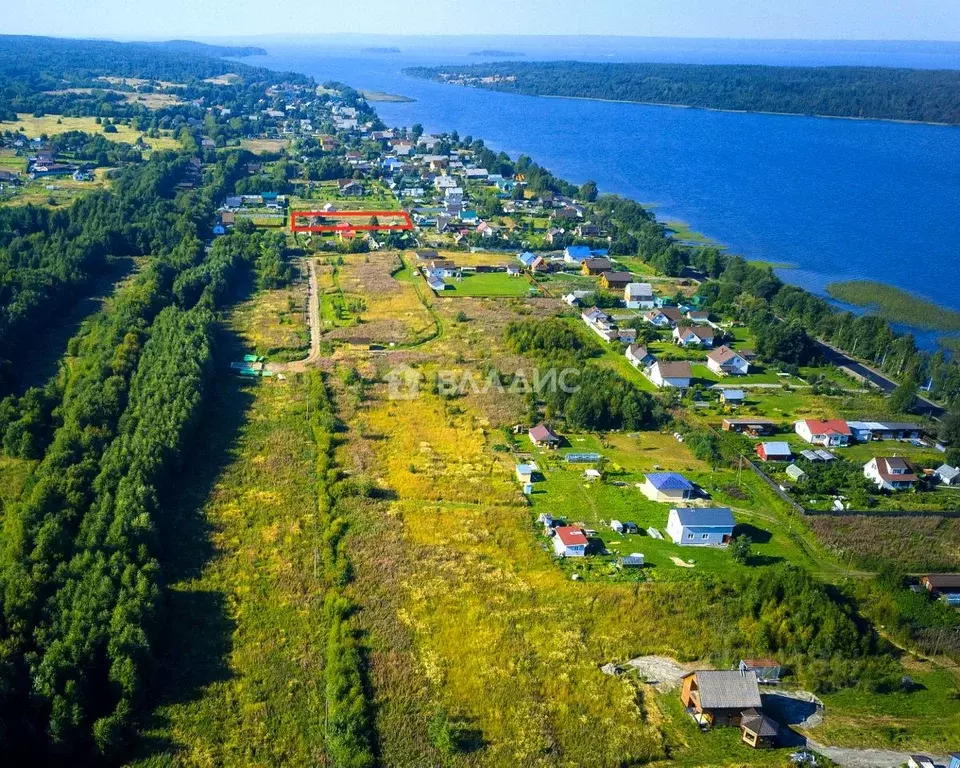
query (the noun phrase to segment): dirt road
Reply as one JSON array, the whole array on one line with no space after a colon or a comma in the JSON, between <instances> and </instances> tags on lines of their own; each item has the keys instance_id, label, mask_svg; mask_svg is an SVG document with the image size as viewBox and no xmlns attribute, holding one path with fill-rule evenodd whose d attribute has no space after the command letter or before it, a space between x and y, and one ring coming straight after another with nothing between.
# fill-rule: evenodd
<instances>
[{"instance_id":1,"label":"dirt road","mask_svg":"<svg viewBox=\"0 0 960 768\"><path fill-rule=\"evenodd\" d=\"M307 258L306 262L309 272L307 301L310 333L310 348L308 356L302 360L284 363L271 363L267 365L268 369L275 372L293 373L303 371L319 362L321 357L320 352L320 344L321 328L319 290L315 262L313 258Z\"/></svg>"}]
</instances>

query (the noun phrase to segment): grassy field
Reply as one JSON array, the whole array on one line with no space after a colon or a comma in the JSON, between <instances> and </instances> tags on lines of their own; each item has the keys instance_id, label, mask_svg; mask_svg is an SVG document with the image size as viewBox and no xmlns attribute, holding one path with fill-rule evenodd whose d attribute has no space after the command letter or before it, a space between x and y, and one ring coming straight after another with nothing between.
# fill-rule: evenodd
<instances>
[{"instance_id":1,"label":"grassy field","mask_svg":"<svg viewBox=\"0 0 960 768\"><path fill-rule=\"evenodd\" d=\"M464 274L462 280L450 279L445 280L449 287L442 294L446 297L470 296L475 297L498 297L527 296L533 286L528 277L522 276L511 276L504 272L489 272L487 273Z\"/></svg>"},{"instance_id":2,"label":"grassy field","mask_svg":"<svg viewBox=\"0 0 960 768\"><path fill-rule=\"evenodd\" d=\"M260 138L258 139L243 139L240 144L241 148L256 154L275 154L284 151L290 147L290 140L286 139L274 139Z\"/></svg>"},{"instance_id":3,"label":"grassy field","mask_svg":"<svg viewBox=\"0 0 960 768\"><path fill-rule=\"evenodd\" d=\"M26 179L20 186L9 189L9 197L0 194L0 201L13 205L50 205L57 206L68 205L83 195L95 190L105 188L110 184L104 174L105 169L99 169L94 179L89 181L75 181L70 177L49 177L32 180Z\"/></svg>"},{"instance_id":4,"label":"grassy field","mask_svg":"<svg viewBox=\"0 0 960 768\"><path fill-rule=\"evenodd\" d=\"M823 701L830 714L821 726L810 733L814 739L839 746L860 747L869 746L911 752L923 751L942 752L944 744L954 744L960 741L960 713L954 705L959 692L956 671L939 668L919 660L909 661L906 670L917 688L909 693L893 693L882 696L871 696L852 690L824 696Z\"/></svg>"},{"instance_id":5,"label":"grassy field","mask_svg":"<svg viewBox=\"0 0 960 768\"><path fill-rule=\"evenodd\" d=\"M101 134L108 140L133 144L140 138L153 149L160 150L178 148L178 142L167 133L160 137L153 138L126 125L116 125L117 133L103 133L103 126L96 123L95 117L72 117L53 115L37 117L24 113L19 115L16 121L0 121L0 131L16 131L22 128L26 135L32 138L45 134L50 136L74 130L95 134Z\"/></svg>"},{"instance_id":6,"label":"grassy field","mask_svg":"<svg viewBox=\"0 0 960 768\"><path fill-rule=\"evenodd\" d=\"M887 320L917 328L941 331L960 331L960 312L954 311L917 296L897 287L868 280L854 280L856 281L834 282L827 285L827 292L835 299L871 310Z\"/></svg>"},{"instance_id":7,"label":"grassy field","mask_svg":"<svg viewBox=\"0 0 960 768\"><path fill-rule=\"evenodd\" d=\"M315 575L315 446L306 419L306 386L296 377L283 382L244 383L221 371L202 425L204 448L188 462L178 479L177 501L170 512L177 545L170 547L170 638L162 664L160 703L143 728L139 765L218 765L231 766L315 765L323 762L324 701L323 686L324 631L322 598ZM243 349L252 349L263 313L242 311L234 315Z\"/></svg>"},{"instance_id":8,"label":"grassy field","mask_svg":"<svg viewBox=\"0 0 960 768\"><path fill-rule=\"evenodd\" d=\"M240 320L249 330L249 339L256 354L269 357L271 361L280 362L302 358L309 347L309 331L306 319L306 282L302 281L293 287L262 292L257 298L246 303L237 309L238 316L251 315Z\"/></svg>"},{"instance_id":9,"label":"grassy field","mask_svg":"<svg viewBox=\"0 0 960 768\"><path fill-rule=\"evenodd\" d=\"M337 327L325 334L324 339L350 342L356 344L413 344L436 333L436 322L429 310L425 307L413 282L406 279L398 279L395 275L402 266L398 253L381 251L347 256L331 278L341 295L328 297L324 320L333 320L334 301L341 301L346 312L341 312L333 324Z\"/></svg>"}]
</instances>

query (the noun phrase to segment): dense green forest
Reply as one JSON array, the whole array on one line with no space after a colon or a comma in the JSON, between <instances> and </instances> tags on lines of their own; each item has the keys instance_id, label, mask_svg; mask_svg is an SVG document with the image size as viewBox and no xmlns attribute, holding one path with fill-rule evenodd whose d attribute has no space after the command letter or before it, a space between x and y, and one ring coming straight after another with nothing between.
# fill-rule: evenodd
<instances>
[{"instance_id":1,"label":"dense green forest","mask_svg":"<svg viewBox=\"0 0 960 768\"><path fill-rule=\"evenodd\" d=\"M529 95L589 98L731 110L899 120L960 124L960 72L949 70L926 70L862 67L780 67L776 66L628 63L560 62L509 62L451 67L415 67L404 70L406 74L445 81L454 80L488 89ZM479 78L497 78L486 83Z\"/></svg>"}]
</instances>

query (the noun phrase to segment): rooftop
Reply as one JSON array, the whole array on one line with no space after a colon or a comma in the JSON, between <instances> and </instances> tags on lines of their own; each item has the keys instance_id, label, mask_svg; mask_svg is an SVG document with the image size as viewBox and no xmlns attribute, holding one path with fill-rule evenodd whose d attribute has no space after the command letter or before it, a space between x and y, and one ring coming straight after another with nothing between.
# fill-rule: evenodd
<instances>
[{"instance_id":1,"label":"rooftop","mask_svg":"<svg viewBox=\"0 0 960 768\"><path fill-rule=\"evenodd\" d=\"M676 473L646 473L646 479L651 485L658 490L679 490L688 491L694 488L693 484L685 478L682 474Z\"/></svg>"},{"instance_id":2,"label":"rooftop","mask_svg":"<svg viewBox=\"0 0 960 768\"><path fill-rule=\"evenodd\" d=\"M736 524L730 508L702 508L688 507L671 509L671 512L676 512L680 524L685 527L711 527L733 528Z\"/></svg>"},{"instance_id":3,"label":"rooftop","mask_svg":"<svg viewBox=\"0 0 960 768\"><path fill-rule=\"evenodd\" d=\"M735 709L742 710L761 707L761 701L756 673L752 671L742 672L735 670L719 671L698 671L693 673L699 692L701 706L706 709Z\"/></svg>"}]
</instances>

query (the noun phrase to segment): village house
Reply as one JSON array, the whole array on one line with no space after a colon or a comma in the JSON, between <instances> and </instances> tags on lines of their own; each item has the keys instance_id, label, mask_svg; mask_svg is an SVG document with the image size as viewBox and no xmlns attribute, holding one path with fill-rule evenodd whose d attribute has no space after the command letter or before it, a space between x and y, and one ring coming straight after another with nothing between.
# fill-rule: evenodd
<instances>
[{"instance_id":1,"label":"village house","mask_svg":"<svg viewBox=\"0 0 960 768\"><path fill-rule=\"evenodd\" d=\"M788 443L780 441L781 442L762 442L755 447L756 454L763 462L774 461L791 461L793 456L792 451Z\"/></svg>"},{"instance_id":2,"label":"village house","mask_svg":"<svg viewBox=\"0 0 960 768\"><path fill-rule=\"evenodd\" d=\"M760 709L762 704L756 674L751 671L742 674L737 670L718 670L714 671L698 671L687 674L682 679L681 699L684 706L697 722L710 726L739 726L742 720L742 713L747 710Z\"/></svg>"},{"instance_id":3,"label":"village house","mask_svg":"<svg viewBox=\"0 0 960 768\"><path fill-rule=\"evenodd\" d=\"M730 431L738 433L744 433L754 436L770 435L776 431L777 424L770 420L759 418L723 418L721 426L724 431Z\"/></svg>"},{"instance_id":4,"label":"village house","mask_svg":"<svg viewBox=\"0 0 960 768\"><path fill-rule=\"evenodd\" d=\"M578 225L575 229L577 236L585 238L590 237L595 237L600 235L600 230L597 225L590 223L583 223Z\"/></svg>"},{"instance_id":5,"label":"village house","mask_svg":"<svg viewBox=\"0 0 960 768\"><path fill-rule=\"evenodd\" d=\"M864 467L863 473L866 478L874 482L880 489L891 491L908 490L917 486L918 478L912 465L905 459L898 457L874 457Z\"/></svg>"},{"instance_id":6,"label":"village house","mask_svg":"<svg viewBox=\"0 0 960 768\"><path fill-rule=\"evenodd\" d=\"M590 276L595 276L611 270L612 264L608 258L602 257L591 257L583 261L581 265L581 270L582 274Z\"/></svg>"},{"instance_id":7,"label":"village house","mask_svg":"<svg viewBox=\"0 0 960 768\"><path fill-rule=\"evenodd\" d=\"M652 501L665 502L675 502L692 498L695 492L695 486L681 474L667 472L665 473L647 473L640 489L645 496Z\"/></svg>"},{"instance_id":8,"label":"village house","mask_svg":"<svg viewBox=\"0 0 960 768\"><path fill-rule=\"evenodd\" d=\"M941 484L951 486L960 484L960 468L953 467L945 463L938 467L935 471L935 475Z\"/></svg>"},{"instance_id":9,"label":"village house","mask_svg":"<svg viewBox=\"0 0 960 768\"><path fill-rule=\"evenodd\" d=\"M359 196L364 194L364 188L360 182L352 179L341 179L337 181L338 190L341 195L352 196Z\"/></svg>"},{"instance_id":10,"label":"village house","mask_svg":"<svg viewBox=\"0 0 960 768\"><path fill-rule=\"evenodd\" d=\"M920 584L932 594L955 594L960 593L960 574L929 574L921 577Z\"/></svg>"},{"instance_id":11,"label":"village house","mask_svg":"<svg viewBox=\"0 0 960 768\"><path fill-rule=\"evenodd\" d=\"M684 389L689 387L692 377L692 371L689 361L657 361L648 369L648 378L659 388L671 387Z\"/></svg>"},{"instance_id":12,"label":"village house","mask_svg":"<svg viewBox=\"0 0 960 768\"><path fill-rule=\"evenodd\" d=\"M851 439L851 431L844 420L836 419L832 420L800 420L795 423L795 432L807 443L829 447L848 446Z\"/></svg>"},{"instance_id":13,"label":"village house","mask_svg":"<svg viewBox=\"0 0 960 768\"><path fill-rule=\"evenodd\" d=\"M682 320L683 316L679 309L668 307L651 310L644 315L644 319L655 327L660 328L676 327Z\"/></svg>"},{"instance_id":14,"label":"village house","mask_svg":"<svg viewBox=\"0 0 960 768\"><path fill-rule=\"evenodd\" d=\"M709 312L705 310L691 310L686 311L686 318L696 324L703 324L709 322Z\"/></svg>"},{"instance_id":15,"label":"village house","mask_svg":"<svg viewBox=\"0 0 960 768\"><path fill-rule=\"evenodd\" d=\"M612 291L620 291L625 290L626 286L633 280L629 272L617 271L606 271L601 274L600 283L605 289Z\"/></svg>"},{"instance_id":16,"label":"village house","mask_svg":"<svg viewBox=\"0 0 960 768\"><path fill-rule=\"evenodd\" d=\"M909 756L907 763L907 768L938 768L937 764L930 756L915 754Z\"/></svg>"},{"instance_id":17,"label":"village house","mask_svg":"<svg viewBox=\"0 0 960 768\"><path fill-rule=\"evenodd\" d=\"M727 346L723 345L711 351L707 355L707 366L709 370L716 374L721 376L728 375L746 375L749 370L749 362Z\"/></svg>"},{"instance_id":18,"label":"village house","mask_svg":"<svg viewBox=\"0 0 960 768\"><path fill-rule=\"evenodd\" d=\"M533 444L538 447L557 448L561 442L561 438L546 425L542 423L528 430L528 435Z\"/></svg>"},{"instance_id":19,"label":"village house","mask_svg":"<svg viewBox=\"0 0 960 768\"><path fill-rule=\"evenodd\" d=\"M584 557L586 554L586 549L588 541L586 534L579 526L559 526L554 529L553 545L556 554L562 557Z\"/></svg>"},{"instance_id":20,"label":"village house","mask_svg":"<svg viewBox=\"0 0 960 768\"><path fill-rule=\"evenodd\" d=\"M677 345L685 347L712 347L714 338L714 329L708 326L677 326L673 332L673 339Z\"/></svg>"},{"instance_id":21,"label":"village house","mask_svg":"<svg viewBox=\"0 0 960 768\"><path fill-rule=\"evenodd\" d=\"M654 300L652 287L650 283L642 283L632 282L627 284L624 290L624 299L626 307L630 309L652 309L654 306Z\"/></svg>"},{"instance_id":22,"label":"village house","mask_svg":"<svg viewBox=\"0 0 960 768\"><path fill-rule=\"evenodd\" d=\"M670 510L666 529L667 533L676 544L684 546L726 546L733 536L735 522L730 508L691 508L674 508Z\"/></svg>"},{"instance_id":23,"label":"village house","mask_svg":"<svg viewBox=\"0 0 960 768\"><path fill-rule=\"evenodd\" d=\"M634 366L640 369L646 369L656 361L655 356L644 346L632 344L626 348L625 356Z\"/></svg>"}]
</instances>

